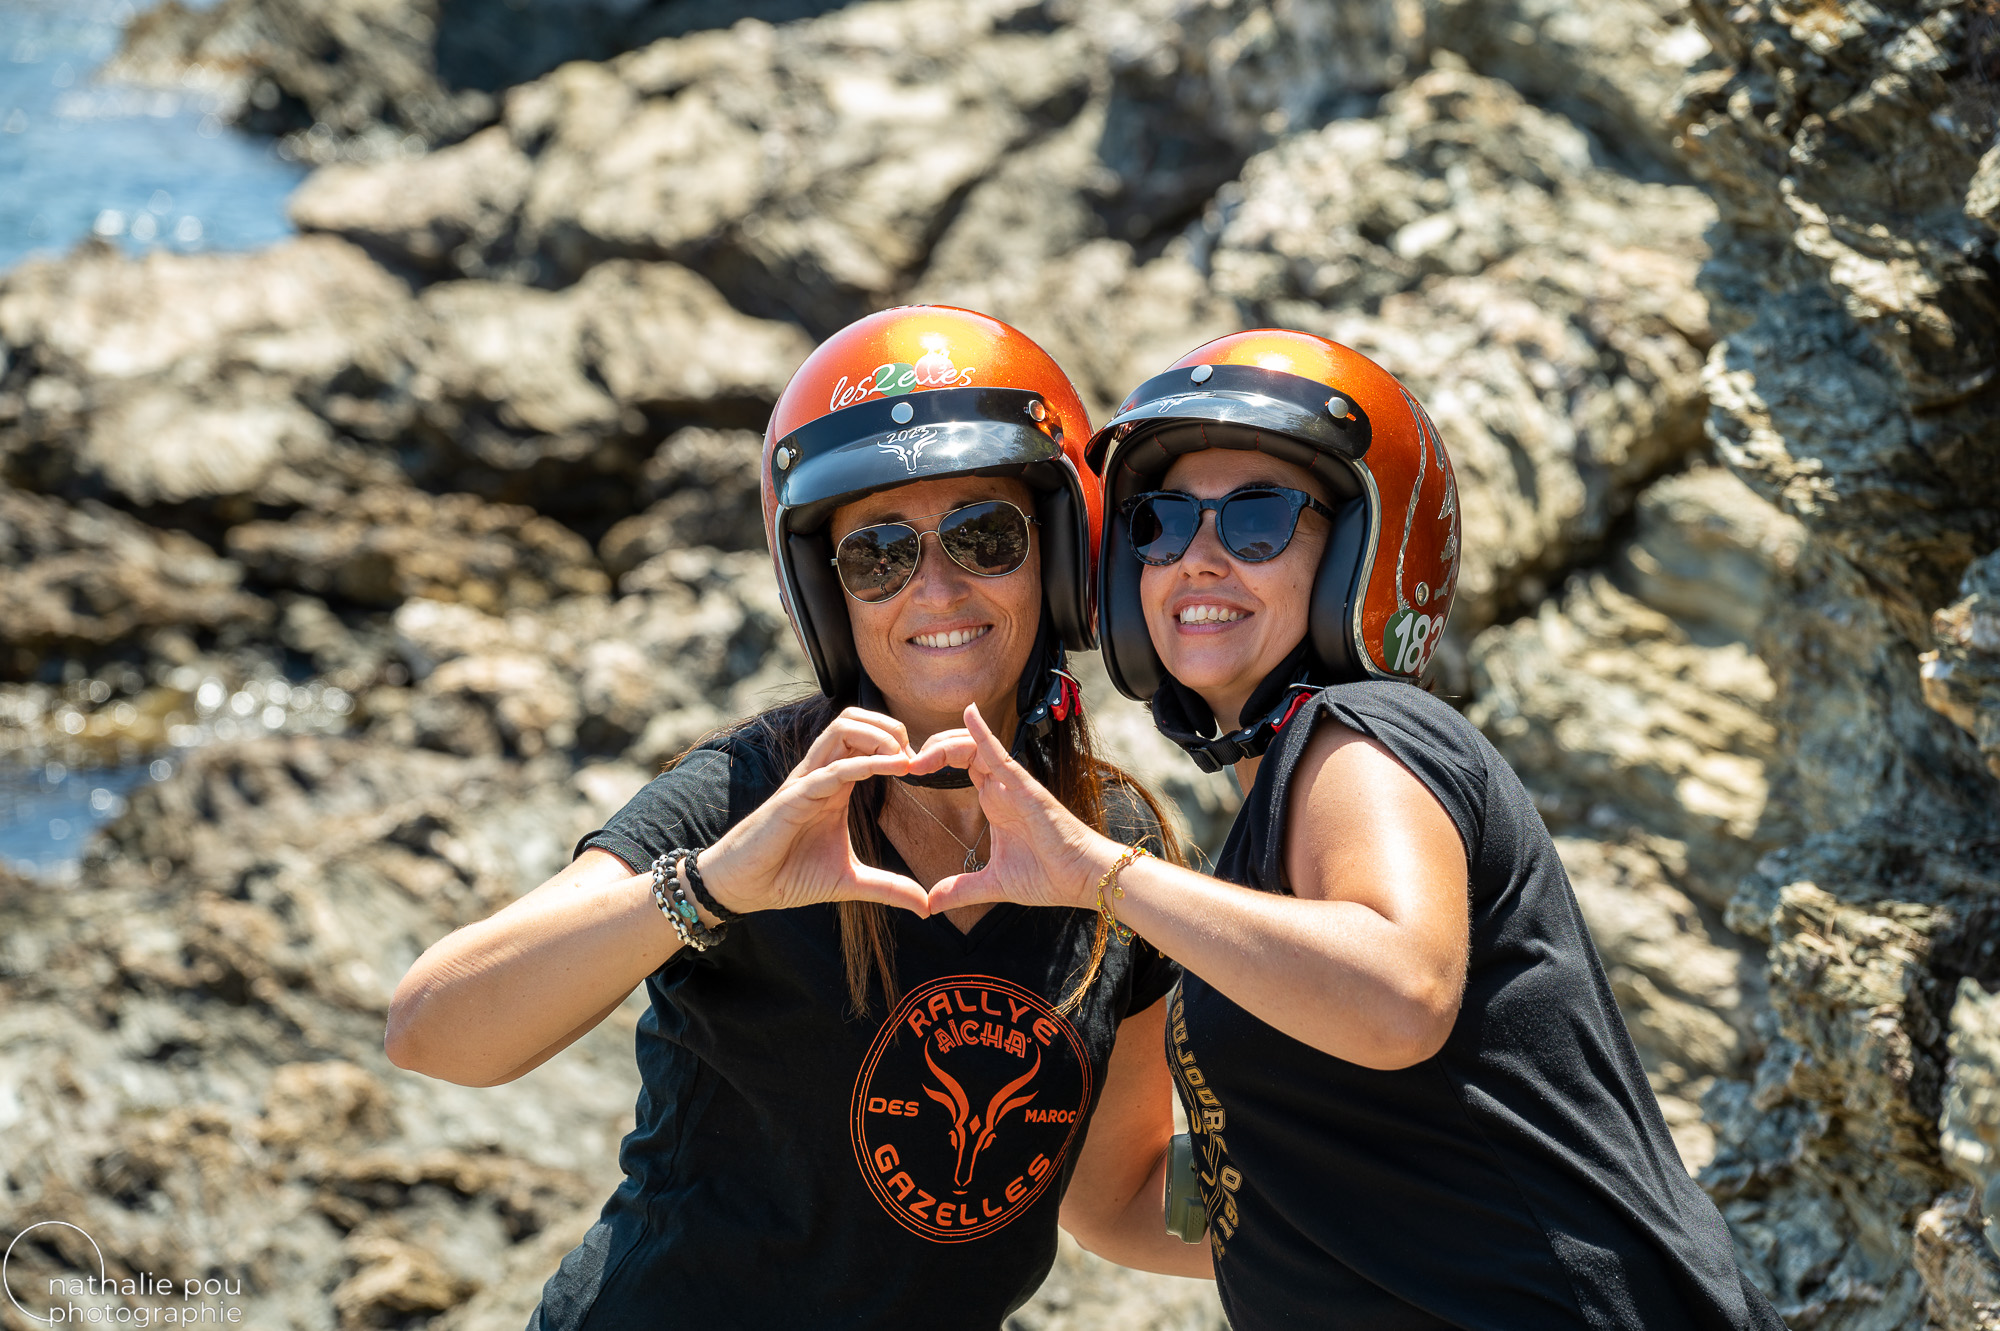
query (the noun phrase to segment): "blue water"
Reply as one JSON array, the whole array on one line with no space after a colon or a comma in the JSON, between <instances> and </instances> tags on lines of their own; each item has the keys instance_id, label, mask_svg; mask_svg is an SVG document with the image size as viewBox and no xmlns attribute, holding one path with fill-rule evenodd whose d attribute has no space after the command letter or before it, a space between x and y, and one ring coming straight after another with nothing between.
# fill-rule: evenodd
<instances>
[{"instance_id":1,"label":"blue water","mask_svg":"<svg viewBox=\"0 0 2000 1331\"><path fill-rule=\"evenodd\" d=\"M94 233L132 252L250 249L290 235L283 203L306 169L281 159L270 142L238 133L215 120L209 100L196 92L107 87L93 78L139 7L122 0L0 0L0 273L33 254L60 254ZM89 836L120 812L135 786L172 775L175 761L159 759L127 767L77 771L55 762L29 767L0 765L0 863L58 881L73 877Z\"/></svg>"},{"instance_id":2,"label":"blue water","mask_svg":"<svg viewBox=\"0 0 2000 1331\"><path fill-rule=\"evenodd\" d=\"M0 766L0 866L58 881L74 876L90 835L124 810L129 793L141 783L168 779L177 765L164 757L149 763L109 769L73 770L56 761L39 767Z\"/></svg>"},{"instance_id":3,"label":"blue water","mask_svg":"<svg viewBox=\"0 0 2000 1331\"><path fill-rule=\"evenodd\" d=\"M33 254L63 252L94 232L136 253L151 250L239 250L263 246L291 234L282 206L306 168L281 159L270 142L239 133L217 122L203 94L104 86L93 75L117 47L122 28L139 8L126 0L0 0L0 272Z\"/></svg>"}]
</instances>

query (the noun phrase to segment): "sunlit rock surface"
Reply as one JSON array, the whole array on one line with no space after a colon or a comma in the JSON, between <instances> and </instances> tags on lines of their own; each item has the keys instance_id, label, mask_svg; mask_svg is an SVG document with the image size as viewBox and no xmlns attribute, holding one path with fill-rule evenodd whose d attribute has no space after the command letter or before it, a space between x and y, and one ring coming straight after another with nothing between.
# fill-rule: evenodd
<instances>
[{"instance_id":1,"label":"sunlit rock surface","mask_svg":"<svg viewBox=\"0 0 2000 1331\"><path fill-rule=\"evenodd\" d=\"M1797 595L1772 615L1765 656L1775 683L1780 758L1770 786L1795 826L1737 887L1725 914L1733 929L1769 942L1774 1037L1752 1078L1715 1088L1707 1103L1719 1150L1704 1179L1722 1202L1750 1271L1794 1324L1846 1328L1987 1325L1999 1263L1978 1237L1981 1198L1966 1196L1939 1145L1946 1084L1976 1085L1983 1034L1964 1024L1981 1008L1956 996L2000 982L1993 941L2000 930L2000 786L1991 767L1992 655L1984 636L1991 552L2000 540L2000 293L1995 293L1991 151L2000 105L1993 92L1991 15L1977 5L1878 6L1842 1L1804 11L1766 3L1692 7L1717 59L1685 84L1673 114L1685 160L1719 202L1722 220L1702 279L1721 338L1708 358L1709 429L1727 466L1804 525L1810 542Z\"/></svg>"},{"instance_id":2,"label":"sunlit rock surface","mask_svg":"<svg viewBox=\"0 0 2000 1331\"><path fill-rule=\"evenodd\" d=\"M810 687L764 553L754 467L770 405L816 338L870 308L929 299L990 309L1048 345L1101 418L1131 387L1209 336L1258 323L1307 327L1367 349L1421 394L1454 448L1468 537L1460 601L1435 680L1519 769L1552 831L1682 1157L1723 1206L1746 1270L1795 1325L1853 1331L1994 1325L1993 987L2000 986L2000 514L1994 241L2000 206L1992 16L1969 0L1905 8L1489 0L761 3L724 29L689 0L383 6L230 0L200 11L164 6L132 31L119 75L202 87L321 167L292 200L304 237L256 254L126 257L96 245L0 279L0 762L126 766L177 753L94 842L70 890L7 877L0 907L0 1225L60 1214L92 1232L115 1269L241 1269L259 1326L517 1328L616 1180L615 1143L632 1115L635 1000L560 1058L513 1085L474 1092L398 1072L380 1052L386 997L424 946L535 885L661 764L718 726ZM1014 1329L1220 1326L1211 1289L1112 1269L1070 1245ZM1105 749L1169 795L1199 845L1217 847L1239 800L1229 776L1201 776L1089 662L1076 662Z\"/></svg>"}]
</instances>

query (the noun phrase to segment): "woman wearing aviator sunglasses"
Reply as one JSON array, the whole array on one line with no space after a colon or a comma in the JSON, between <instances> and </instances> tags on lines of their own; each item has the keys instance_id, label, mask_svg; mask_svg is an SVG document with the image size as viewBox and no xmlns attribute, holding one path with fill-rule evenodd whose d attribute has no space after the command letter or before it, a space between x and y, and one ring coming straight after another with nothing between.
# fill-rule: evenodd
<instances>
[{"instance_id":1,"label":"woman wearing aviator sunglasses","mask_svg":"<svg viewBox=\"0 0 2000 1331\"><path fill-rule=\"evenodd\" d=\"M932 913L925 889L984 863L992 843L969 778L944 764L968 708L1094 833L1173 854L1150 796L1094 755L1063 652L1093 646L1092 570L1099 505L1081 458L1090 427L1074 390L1046 354L1014 329L970 312L918 306L864 318L825 343L796 373L773 413L761 468L766 526L783 601L821 690L702 741L582 844L572 866L513 905L433 946L402 981L390 1018L389 1051L397 1064L475 1086L511 1080L556 1055L644 983L652 1000L636 1036L643 1091L619 1160L627 1178L545 1288L531 1327L996 1327L1038 1287L1053 1261L1057 1218L1090 1244L1131 1262L1206 1272L1206 1255L1119 1224L1124 1209L1158 1210L1143 1188L1172 1129L1170 1082L1157 1054L1175 967L1149 946L1113 946L1095 913L978 905Z\"/></svg>"},{"instance_id":2,"label":"woman wearing aviator sunglasses","mask_svg":"<svg viewBox=\"0 0 2000 1331\"><path fill-rule=\"evenodd\" d=\"M1450 607L1459 556L1458 499L1449 461L1428 415L1389 374L1352 350L1300 333L1266 330L1210 342L1138 389L1092 445L1109 509L1101 555L1101 634L1111 678L1207 771L1232 765L1246 796L1211 877L1143 859L1072 820L974 719L962 747L994 829L991 865L939 885L933 906L996 899L1100 907L1186 968L1170 1008L1166 1052L1190 1121L1193 1171L1224 1306L1238 1331L1339 1324L1373 1328L1780 1327L1768 1303L1739 1276L1723 1220L1681 1165L1602 973L1550 837L1514 773L1462 716L1418 687Z\"/></svg>"}]
</instances>

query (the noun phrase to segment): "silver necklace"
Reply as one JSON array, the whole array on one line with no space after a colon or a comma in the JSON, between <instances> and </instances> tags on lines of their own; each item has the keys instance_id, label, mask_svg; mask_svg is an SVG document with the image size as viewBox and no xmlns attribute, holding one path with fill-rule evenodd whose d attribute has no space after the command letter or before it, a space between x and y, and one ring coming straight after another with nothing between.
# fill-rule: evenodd
<instances>
[{"instance_id":1,"label":"silver necklace","mask_svg":"<svg viewBox=\"0 0 2000 1331\"><path fill-rule=\"evenodd\" d=\"M905 795L913 804L943 830L965 851L964 872L975 873L983 869L985 862L978 858L976 846L987 830L984 826L972 845L968 845L940 818L905 788ZM899 784L898 789L904 789Z\"/></svg>"}]
</instances>

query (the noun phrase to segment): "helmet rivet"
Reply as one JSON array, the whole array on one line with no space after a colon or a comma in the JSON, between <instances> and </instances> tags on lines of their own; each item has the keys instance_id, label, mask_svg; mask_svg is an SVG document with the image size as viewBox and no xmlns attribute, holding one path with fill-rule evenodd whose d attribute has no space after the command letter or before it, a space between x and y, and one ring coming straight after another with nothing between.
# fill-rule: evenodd
<instances>
[{"instance_id":1,"label":"helmet rivet","mask_svg":"<svg viewBox=\"0 0 2000 1331\"><path fill-rule=\"evenodd\" d=\"M1211 377L1214 367L1204 364L1193 368L1190 374L1191 382L1198 384L1206 382Z\"/></svg>"},{"instance_id":2,"label":"helmet rivet","mask_svg":"<svg viewBox=\"0 0 2000 1331\"><path fill-rule=\"evenodd\" d=\"M1346 419L1349 413L1349 405L1346 399L1339 396L1333 396L1327 400L1326 409L1333 418L1342 420Z\"/></svg>"},{"instance_id":3,"label":"helmet rivet","mask_svg":"<svg viewBox=\"0 0 2000 1331\"><path fill-rule=\"evenodd\" d=\"M1430 590L1427 583L1421 582L1415 587L1415 601L1419 607L1426 605L1430 597Z\"/></svg>"},{"instance_id":4,"label":"helmet rivet","mask_svg":"<svg viewBox=\"0 0 2000 1331\"><path fill-rule=\"evenodd\" d=\"M778 470L788 470L793 460L793 453L789 445L776 450L774 457L774 464Z\"/></svg>"},{"instance_id":5,"label":"helmet rivet","mask_svg":"<svg viewBox=\"0 0 2000 1331\"><path fill-rule=\"evenodd\" d=\"M1038 398L1030 402L1027 407L1027 412L1030 417L1037 422L1045 420L1048 414L1045 404Z\"/></svg>"},{"instance_id":6,"label":"helmet rivet","mask_svg":"<svg viewBox=\"0 0 2000 1331\"><path fill-rule=\"evenodd\" d=\"M899 424L906 424L910 422L914 414L912 405L907 401L897 403L890 412L893 421Z\"/></svg>"}]
</instances>

